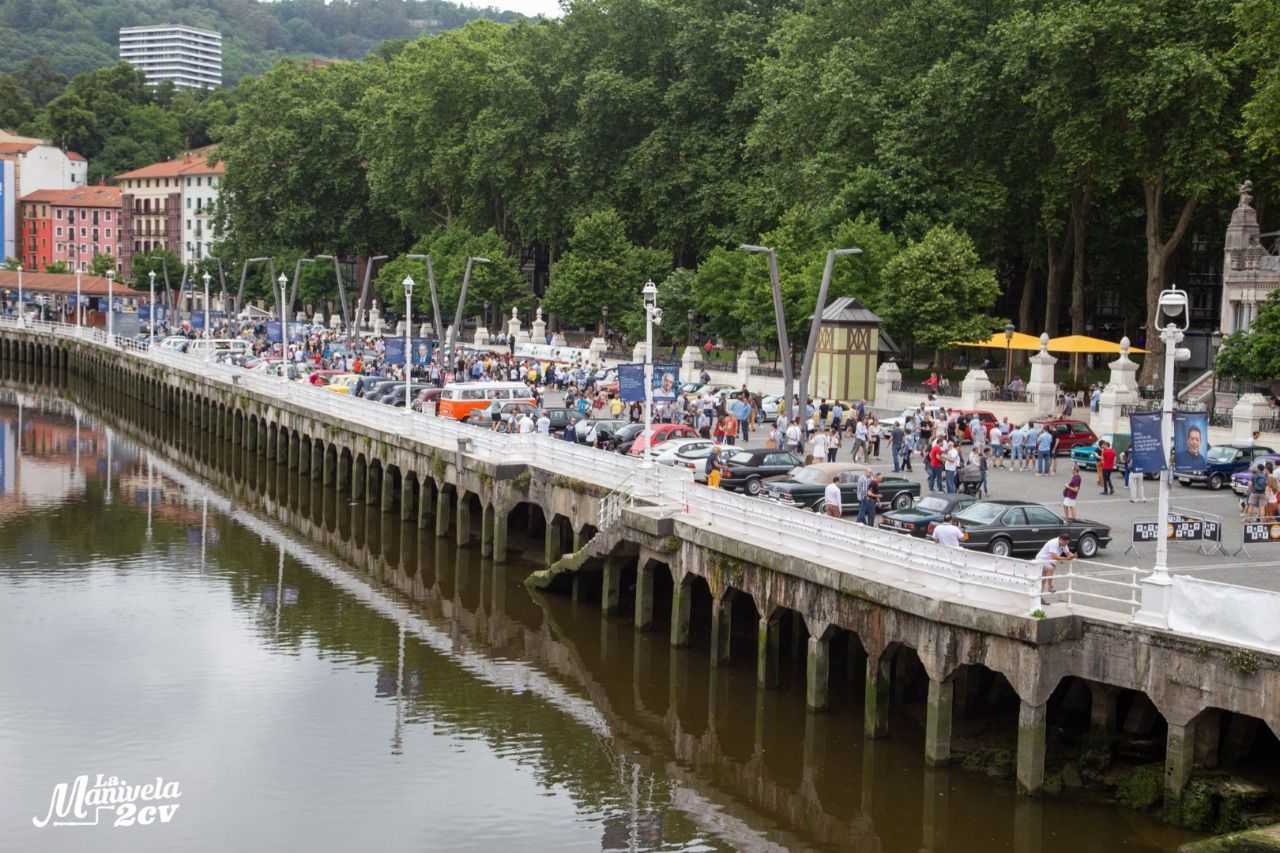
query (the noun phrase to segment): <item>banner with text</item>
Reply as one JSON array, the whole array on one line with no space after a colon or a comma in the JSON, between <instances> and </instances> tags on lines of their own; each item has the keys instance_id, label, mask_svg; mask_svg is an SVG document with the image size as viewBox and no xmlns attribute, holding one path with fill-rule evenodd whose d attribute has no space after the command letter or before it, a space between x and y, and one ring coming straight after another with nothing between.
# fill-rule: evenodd
<instances>
[{"instance_id":1,"label":"banner with text","mask_svg":"<svg viewBox=\"0 0 1280 853\"><path fill-rule=\"evenodd\" d=\"M1169 513L1165 539L1176 541L1208 541L1221 542L1222 526L1219 521L1208 519ZM1133 524L1133 543L1152 542L1158 540L1160 525L1158 521L1140 521Z\"/></svg>"},{"instance_id":2,"label":"banner with text","mask_svg":"<svg viewBox=\"0 0 1280 853\"><path fill-rule=\"evenodd\" d=\"M1133 471L1151 473L1165 470L1167 468L1161 440L1161 412L1144 412L1129 414L1133 456Z\"/></svg>"},{"instance_id":3,"label":"banner with text","mask_svg":"<svg viewBox=\"0 0 1280 853\"><path fill-rule=\"evenodd\" d=\"M1275 543L1280 543L1280 523L1274 522L1253 522L1244 524L1242 540L1244 544Z\"/></svg>"},{"instance_id":4,"label":"banner with text","mask_svg":"<svg viewBox=\"0 0 1280 853\"><path fill-rule=\"evenodd\" d=\"M618 366L619 398L625 402L643 402L645 398L644 364L623 364ZM653 385L652 400L657 403L674 401L679 389L679 365L654 363L652 367L653 371Z\"/></svg>"}]
</instances>

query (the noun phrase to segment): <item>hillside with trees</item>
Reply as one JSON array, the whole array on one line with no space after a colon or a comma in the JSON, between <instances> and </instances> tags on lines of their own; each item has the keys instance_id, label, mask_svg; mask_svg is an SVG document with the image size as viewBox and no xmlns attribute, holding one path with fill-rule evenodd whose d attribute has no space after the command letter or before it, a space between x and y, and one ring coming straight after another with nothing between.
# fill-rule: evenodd
<instances>
[{"instance_id":1,"label":"hillside with trees","mask_svg":"<svg viewBox=\"0 0 1280 853\"><path fill-rule=\"evenodd\" d=\"M216 30L223 34L224 82L234 83L244 76L261 74L282 56L361 59L387 40L406 39L453 29L479 17L511 22L521 17L513 13L471 8L440 0L282 0L276 3L253 0L135 0L125 3L101 3L88 0L0 0L0 72L16 71L32 57L45 57L56 71L68 77L114 63L118 58L118 31L121 27L176 22Z\"/></svg>"}]
</instances>

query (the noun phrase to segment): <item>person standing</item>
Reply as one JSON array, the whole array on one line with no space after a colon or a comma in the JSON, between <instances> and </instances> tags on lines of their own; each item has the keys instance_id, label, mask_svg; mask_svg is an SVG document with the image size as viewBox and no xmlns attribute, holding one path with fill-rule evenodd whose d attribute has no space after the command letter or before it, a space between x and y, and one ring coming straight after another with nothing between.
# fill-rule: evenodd
<instances>
[{"instance_id":1,"label":"person standing","mask_svg":"<svg viewBox=\"0 0 1280 853\"><path fill-rule=\"evenodd\" d=\"M1115 491L1111 479L1116 467L1116 453L1110 442L1105 441L1101 443L1100 465L1102 472L1102 495L1114 495Z\"/></svg>"},{"instance_id":2,"label":"person standing","mask_svg":"<svg viewBox=\"0 0 1280 853\"><path fill-rule=\"evenodd\" d=\"M1047 427L1043 425L1035 438L1036 460L1037 467L1036 476L1047 476L1050 472L1050 453L1052 445L1052 437Z\"/></svg>"},{"instance_id":3,"label":"person standing","mask_svg":"<svg viewBox=\"0 0 1280 853\"><path fill-rule=\"evenodd\" d=\"M1134 455L1132 447L1126 449L1122 458L1124 459L1126 485L1129 491L1131 502L1147 502L1144 483L1145 477L1144 473L1136 468Z\"/></svg>"},{"instance_id":4,"label":"person standing","mask_svg":"<svg viewBox=\"0 0 1280 853\"><path fill-rule=\"evenodd\" d=\"M800 427L798 422L793 421L786 426L785 437L785 449L798 455L800 453L802 436Z\"/></svg>"},{"instance_id":5,"label":"person standing","mask_svg":"<svg viewBox=\"0 0 1280 853\"><path fill-rule=\"evenodd\" d=\"M890 441L893 466L893 471L898 473L901 469L901 459L903 448L905 441L905 432L903 428L900 424L895 423L892 427Z\"/></svg>"},{"instance_id":6,"label":"person standing","mask_svg":"<svg viewBox=\"0 0 1280 853\"><path fill-rule=\"evenodd\" d=\"M860 416L854 427L854 441L852 449L852 457L855 462L862 462L867 460L867 453L868 430L865 422Z\"/></svg>"},{"instance_id":7,"label":"person standing","mask_svg":"<svg viewBox=\"0 0 1280 853\"><path fill-rule=\"evenodd\" d=\"M819 463L825 461L827 457L828 446L827 431L824 429L819 429L815 433L810 445L810 452L805 459L805 464Z\"/></svg>"},{"instance_id":8,"label":"person standing","mask_svg":"<svg viewBox=\"0 0 1280 853\"><path fill-rule=\"evenodd\" d=\"M874 414L869 414L866 419L866 425L871 449L871 453L876 459L880 459L880 449L881 441L880 426L878 420Z\"/></svg>"},{"instance_id":9,"label":"person standing","mask_svg":"<svg viewBox=\"0 0 1280 853\"><path fill-rule=\"evenodd\" d=\"M942 482L943 458L942 439L934 439L928 450L928 457L926 461L929 487L930 491L943 491Z\"/></svg>"},{"instance_id":10,"label":"person standing","mask_svg":"<svg viewBox=\"0 0 1280 853\"><path fill-rule=\"evenodd\" d=\"M1077 500L1082 482L1078 466L1073 464L1071 477L1063 492L1063 514L1065 518L1074 520L1078 518L1076 507Z\"/></svg>"},{"instance_id":11,"label":"person standing","mask_svg":"<svg viewBox=\"0 0 1280 853\"><path fill-rule=\"evenodd\" d=\"M942 523L934 527L931 535L934 541L943 546L958 549L962 548L962 543L967 537L962 528L955 524L951 513L945 513Z\"/></svg>"},{"instance_id":12,"label":"person standing","mask_svg":"<svg viewBox=\"0 0 1280 853\"><path fill-rule=\"evenodd\" d=\"M842 494L838 483L834 480L828 483L824 490L824 508L826 515L835 518L842 518Z\"/></svg>"},{"instance_id":13,"label":"person standing","mask_svg":"<svg viewBox=\"0 0 1280 853\"><path fill-rule=\"evenodd\" d=\"M1268 483L1268 478L1264 464L1259 463L1251 477L1250 488L1243 516L1247 519L1251 517L1261 517L1265 508Z\"/></svg>"},{"instance_id":14,"label":"person standing","mask_svg":"<svg viewBox=\"0 0 1280 853\"><path fill-rule=\"evenodd\" d=\"M956 493L958 484L958 474L961 463L960 454L954 442L950 442L944 457L944 468L946 479L946 491L950 494Z\"/></svg>"},{"instance_id":15,"label":"person standing","mask_svg":"<svg viewBox=\"0 0 1280 853\"><path fill-rule=\"evenodd\" d=\"M841 442L840 432L834 429L827 429L827 462L835 462Z\"/></svg>"},{"instance_id":16,"label":"person standing","mask_svg":"<svg viewBox=\"0 0 1280 853\"><path fill-rule=\"evenodd\" d=\"M1011 461L1010 466L1012 470L1017 471L1021 470L1023 455L1024 444L1026 436L1020 424L1019 426L1010 432L1010 437Z\"/></svg>"},{"instance_id":17,"label":"person standing","mask_svg":"<svg viewBox=\"0 0 1280 853\"><path fill-rule=\"evenodd\" d=\"M879 484L880 475L872 473L871 469L867 469L865 474L859 481L858 485L859 505L857 523L872 527L876 527L876 510L878 501L880 497Z\"/></svg>"},{"instance_id":18,"label":"person standing","mask_svg":"<svg viewBox=\"0 0 1280 853\"><path fill-rule=\"evenodd\" d=\"M1071 561L1076 557L1069 547L1070 539L1069 535L1064 533L1044 544L1033 561L1041 565L1042 573L1042 583L1041 594L1047 592L1052 593L1056 592L1053 583L1054 573L1057 563Z\"/></svg>"}]
</instances>

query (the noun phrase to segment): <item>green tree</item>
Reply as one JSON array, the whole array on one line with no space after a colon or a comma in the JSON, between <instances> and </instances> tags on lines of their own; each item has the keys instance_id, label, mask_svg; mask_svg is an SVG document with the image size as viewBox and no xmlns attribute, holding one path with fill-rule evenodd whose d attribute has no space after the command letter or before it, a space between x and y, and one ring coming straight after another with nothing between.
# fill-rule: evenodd
<instances>
[{"instance_id":1,"label":"green tree","mask_svg":"<svg viewBox=\"0 0 1280 853\"><path fill-rule=\"evenodd\" d=\"M132 261L134 280L131 286L136 290L150 291L149 273L154 272L156 277L156 292L158 301L162 299L164 293L165 271L167 267L171 287L176 288L181 284L182 266L175 253L164 249L156 249L148 253L134 254Z\"/></svg>"},{"instance_id":2,"label":"green tree","mask_svg":"<svg viewBox=\"0 0 1280 853\"><path fill-rule=\"evenodd\" d=\"M1215 367L1217 373L1225 377L1243 382L1270 382L1280 375L1280 291L1273 291L1261 307L1250 329L1237 331L1225 338L1217 356Z\"/></svg>"},{"instance_id":3,"label":"green tree","mask_svg":"<svg viewBox=\"0 0 1280 853\"><path fill-rule=\"evenodd\" d=\"M69 271L66 262L61 260L46 264L43 271L46 273L57 274L67 274Z\"/></svg>"},{"instance_id":4,"label":"green tree","mask_svg":"<svg viewBox=\"0 0 1280 853\"><path fill-rule=\"evenodd\" d=\"M543 301L543 308L555 314L561 324L593 327L599 322L601 305L609 305L609 325L624 330L633 337L644 328L641 290L647 280L659 278L670 265L663 253L634 245L626 235L622 220L616 211L609 209L586 216L579 220L569 243L569 249L552 269L551 280Z\"/></svg>"},{"instance_id":5,"label":"green tree","mask_svg":"<svg viewBox=\"0 0 1280 853\"><path fill-rule=\"evenodd\" d=\"M1003 322L989 315L999 291L994 272L982 267L971 238L949 226L940 226L929 230L920 241L910 243L886 264L882 274L884 285L892 295L880 309L891 333L926 350L938 351L958 340L979 340L989 336L993 328Z\"/></svg>"},{"instance_id":6,"label":"green tree","mask_svg":"<svg viewBox=\"0 0 1280 853\"><path fill-rule=\"evenodd\" d=\"M18 78L11 74L0 74L0 127L9 128L17 128L32 120L35 115L35 107L28 95L23 89Z\"/></svg>"},{"instance_id":7,"label":"green tree","mask_svg":"<svg viewBox=\"0 0 1280 853\"><path fill-rule=\"evenodd\" d=\"M95 254L90 265L89 274L96 276L105 276L107 272L116 268L116 259L113 255Z\"/></svg>"}]
</instances>

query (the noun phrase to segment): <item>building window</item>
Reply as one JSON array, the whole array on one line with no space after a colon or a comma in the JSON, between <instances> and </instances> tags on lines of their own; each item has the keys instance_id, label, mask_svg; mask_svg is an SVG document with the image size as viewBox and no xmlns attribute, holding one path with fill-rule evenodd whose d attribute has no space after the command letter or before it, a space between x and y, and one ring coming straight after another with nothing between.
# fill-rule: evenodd
<instances>
[{"instance_id":1,"label":"building window","mask_svg":"<svg viewBox=\"0 0 1280 853\"><path fill-rule=\"evenodd\" d=\"M81 227L80 230L80 235L82 238L86 236L87 236L85 227Z\"/></svg>"},{"instance_id":2,"label":"building window","mask_svg":"<svg viewBox=\"0 0 1280 853\"><path fill-rule=\"evenodd\" d=\"M63 227L59 226L55 228L56 234L57 237L62 237L63 235Z\"/></svg>"},{"instance_id":3,"label":"building window","mask_svg":"<svg viewBox=\"0 0 1280 853\"><path fill-rule=\"evenodd\" d=\"M79 250L81 254L85 254L87 250L87 245L85 244L80 244Z\"/></svg>"},{"instance_id":4,"label":"building window","mask_svg":"<svg viewBox=\"0 0 1280 853\"><path fill-rule=\"evenodd\" d=\"M111 211L104 211L103 217L105 221L111 221L112 216Z\"/></svg>"},{"instance_id":5,"label":"building window","mask_svg":"<svg viewBox=\"0 0 1280 853\"><path fill-rule=\"evenodd\" d=\"M110 228L105 228L105 237L109 240L112 236L112 229Z\"/></svg>"},{"instance_id":6,"label":"building window","mask_svg":"<svg viewBox=\"0 0 1280 853\"><path fill-rule=\"evenodd\" d=\"M63 216L62 215L63 212L61 208L55 210L55 218L58 220L62 220Z\"/></svg>"}]
</instances>

